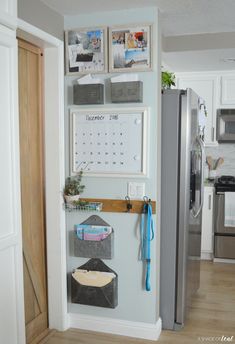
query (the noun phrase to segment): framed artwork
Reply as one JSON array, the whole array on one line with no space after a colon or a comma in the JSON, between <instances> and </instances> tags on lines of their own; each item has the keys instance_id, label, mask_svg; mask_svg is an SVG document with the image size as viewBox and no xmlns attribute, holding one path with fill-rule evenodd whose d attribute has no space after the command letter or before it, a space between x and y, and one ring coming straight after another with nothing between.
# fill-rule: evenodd
<instances>
[{"instance_id":1,"label":"framed artwork","mask_svg":"<svg viewBox=\"0 0 235 344\"><path fill-rule=\"evenodd\" d=\"M70 109L71 136L71 175L82 170L86 176L97 176L118 177L122 176L145 177L147 176L148 128L148 108L125 108L99 109Z\"/></svg>"},{"instance_id":2,"label":"framed artwork","mask_svg":"<svg viewBox=\"0 0 235 344\"><path fill-rule=\"evenodd\" d=\"M119 72L128 71L132 72L139 71L147 71L151 70L152 60L151 28L151 25L135 25L137 26L125 27L114 27L109 29L109 72Z\"/></svg>"},{"instance_id":3,"label":"framed artwork","mask_svg":"<svg viewBox=\"0 0 235 344\"><path fill-rule=\"evenodd\" d=\"M103 73L107 72L107 28L102 27L96 28L86 28L72 29L65 32L66 65L66 74L69 75L85 74L94 73Z\"/></svg>"}]
</instances>

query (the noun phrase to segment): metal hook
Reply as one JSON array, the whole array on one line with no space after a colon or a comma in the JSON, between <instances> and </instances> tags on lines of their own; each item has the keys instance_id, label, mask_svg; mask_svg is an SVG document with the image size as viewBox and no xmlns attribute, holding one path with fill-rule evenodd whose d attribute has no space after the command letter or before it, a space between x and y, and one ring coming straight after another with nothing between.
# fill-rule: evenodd
<instances>
[{"instance_id":1,"label":"metal hook","mask_svg":"<svg viewBox=\"0 0 235 344\"><path fill-rule=\"evenodd\" d=\"M148 209L148 205L151 205L151 199L146 196L143 197L144 204L143 209L143 213L147 213Z\"/></svg>"},{"instance_id":2,"label":"metal hook","mask_svg":"<svg viewBox=\"0 0 235 344\"><path fill-rule=\"evenodd\" d=\"M143 200L147 205L149 201L149 199L146 195L145 197L144 195Z\"/></svg>"},{"instance_id":3,"label":"metal hook","mask_svg":"<svg viewBox=\"0 0 235 344\"><path fill-rule=\"evenodd\" d=\"M132 208L132 205L130 201L130 197L128 196L126 196L125 199L127 202L127 206L126 204L127 210L128 214Z\"/></svg>"}]
</instances>

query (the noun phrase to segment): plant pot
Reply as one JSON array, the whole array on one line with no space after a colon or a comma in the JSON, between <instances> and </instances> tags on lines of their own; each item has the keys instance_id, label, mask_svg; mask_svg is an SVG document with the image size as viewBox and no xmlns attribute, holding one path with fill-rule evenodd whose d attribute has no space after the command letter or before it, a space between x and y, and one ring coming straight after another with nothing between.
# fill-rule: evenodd
<instances>
[{"instance_id":1,"label":"plant pot","mask_svg":"<svg viewBox=\"0 0 235 344\"><path fill-rule=\"evenodd\" d=\"M217 176L217 170L213 169L214 170L209 170L209 178L211 179L215 179Z\"/></svg>"},{"instance_id":2,"label":"plant pot","mask_svg":"<svg viewBox=\"0 0 235 344\"><path fill-rule=\"evenodd\" d=\"M74 208L75 206L73 202L76 201L78 201L80 199L80 195L64 195L64 198L66 203L69 208Z\"/></svg>"}]
</instances>

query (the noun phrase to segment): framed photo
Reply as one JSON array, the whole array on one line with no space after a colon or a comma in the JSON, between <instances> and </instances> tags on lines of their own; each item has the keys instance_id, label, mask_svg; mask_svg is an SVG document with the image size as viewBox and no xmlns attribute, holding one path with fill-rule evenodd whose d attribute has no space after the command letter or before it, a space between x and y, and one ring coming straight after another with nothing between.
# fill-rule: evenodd
<instances>
[{"instance_id":1,"label":"framed photo","mask_svg":"<svg viewBox=\"0 0 235 344\"><path fill-rule=\"evenodd\" d=\"M151 32L151 25L135 25L137 26L125 27L116 27L110 28L109 33L109 72L119 72L128 71L132 72L139 71L147 71L151 70L152 62L152 55Z\"/></svg>"},{"instance_id":2,"label":"framed photo","mask_svg":"<svg viewBox=\"0 0 235 344\"><path fill-rule=\"evenodd\" d=\"M66 74L69 75L85 74L94 73L107 73L107 28L101 27L96 28L82 28L69 30L65 32L66 65Z\"/></svg>"},{"instance_id":3,"label":"framed photo","mask_svg":"<svg viewBox=\"0 0 235 344\"><path fill-rule=\"evenodd\" d=\"M148 173L148 153L148 116L149 109L145 107L134 108L118 108L102 109L98 110L93 108L87 109L70 109L70 113L71 163L71 174L74 174L82 170L86 176L124 177L146 177Z\"/></svg>"}]
</instances>

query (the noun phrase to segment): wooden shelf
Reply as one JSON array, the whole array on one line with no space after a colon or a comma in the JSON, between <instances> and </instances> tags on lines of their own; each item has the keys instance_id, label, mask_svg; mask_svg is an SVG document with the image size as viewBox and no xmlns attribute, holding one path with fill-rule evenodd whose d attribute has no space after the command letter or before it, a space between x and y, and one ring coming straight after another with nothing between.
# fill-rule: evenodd
<instances>
[{"instance_id":1,"label":"wooden shelf","mask_svg":"<svg viewBox=\"0 0 235 344\"><path fill-rule=\"evenodd\" d=\"M114 212L121 213L127 213L127 205L128 201L126 200L112 199L103 199L85 198L80 199L83 201L92 202L99 202L103 204L102 208L102 212L111 212L116 213ZM131 206L132 204L132 209L130 209L129 213L135 213L140 214L144 211L143 210L144 201L138 200L130 200ZM152 209L153 214L156 214L156 203L155 201L151 201Z\"/></svg>"}]
</instances>

